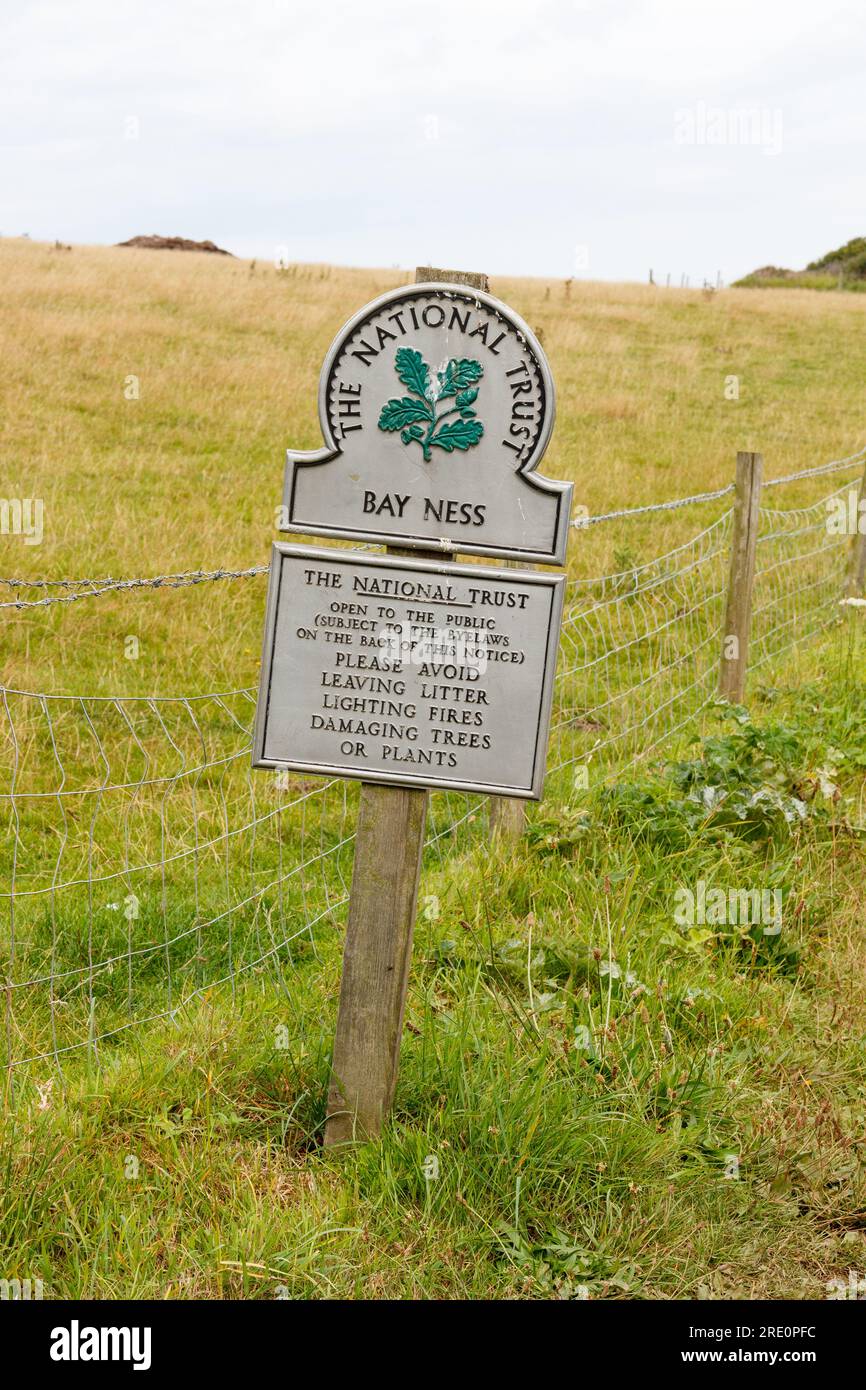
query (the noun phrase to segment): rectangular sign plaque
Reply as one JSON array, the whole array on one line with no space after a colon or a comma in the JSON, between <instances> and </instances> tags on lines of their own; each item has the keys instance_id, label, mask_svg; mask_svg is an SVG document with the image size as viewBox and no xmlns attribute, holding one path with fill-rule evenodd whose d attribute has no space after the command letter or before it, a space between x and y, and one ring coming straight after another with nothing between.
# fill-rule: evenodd
<instances>
[{"instance_id":1,"label":"rectangular sign plaque","mask_svg":"<svg viewBox=\"0 0 866 1390\"><path fill-rule=\"evenodd\" d=\"M402 786L426 786L533 799L542 794L565 576L454 563L416 560L330 548L277 543L273 548L253 755L254 765Z\"/></svg>"}]
</instances>

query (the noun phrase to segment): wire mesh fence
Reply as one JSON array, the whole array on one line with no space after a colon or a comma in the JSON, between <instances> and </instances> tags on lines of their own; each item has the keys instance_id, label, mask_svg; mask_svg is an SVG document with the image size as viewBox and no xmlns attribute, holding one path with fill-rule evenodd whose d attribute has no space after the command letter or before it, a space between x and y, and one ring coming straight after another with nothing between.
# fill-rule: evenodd
<instances>
[{"instance_id":1,"label":"wire mesh fence","mask_svg":"<svg viewBox=\"0 0 866 1390\"><path fill-rule=\"evenodd\" d=\"M2 794L11 833L5 837L4 897L9 927L5 1027L10 1060L95 1045L142 1018L173 1012L197 992L254 970L278 981L299 952L313 948L316 925L333 919L346 901L351 858L350 792L343 782L311 783L252 774L249 739L255 694L241 691L191 699L71 699L6 691L2 700L10 758Z\"/></svg>"},{"instance_id":2,"label":"wire mesh fence","mask_svg":"<svg viewBox=\"0 0 866 1390\"><path fill-rule=\"evenodd\" d=\"M785 510L761 507L753 599L749 667L756 670L780 659L799 644L808 642L837 618L849 546L828 528L828 503L834 498L844 496L850 489L849 483L811 506Z\"/></svg>"},{"instance_id":3,"label":"wire mesh fence","mask_svg":"<svg viewBox=\"0 0 866 1390\"><path fill-rule=\"evenodd\" d=\"M712 698L717 679L732 512L728 512L686 545L646 564L596 579L571 582L563 626L549 758L551 773L570 765L598 764L595 781L612 768L624 771L683 728Z\"/></svg>"},{"instance_id":4,"label":"wire mesh fence","mask_svg":"<svg viewBox=\"0 0 866 1390\"><path fill-rule=\"evenodd\" d=\"M190 697L100 697L56 695L4 688L0 700L0 808L4 829L0 883L4 988L4 1062L8 1079L31 1061L62 1068L82 1051L96 1058L136 1025L177 1014L190 1000L243 981L290 993L293 969L344 921L351 875L357 784L251 770L250 757L255 690L246 688ZM568 584L549 755L549 793L554 801L578 769L592 767L592 783L617 778L646 758L674 751L713 701L717 690L733 514L730 509L687 543L652 561ZM761 510L749 666L765 668L825 628L838 613L849 543L827 527L827 497L807 507ZM432 795L427 850L434 863L486 836L484 798L441 792ZM99 595L108 581L65 581L54 597ZM231 577L223 570L189 581ZM109 581L116 588L138 587L137 582ZM234 574L249 579L263 568Z\"/></svg>"}]
</instances>

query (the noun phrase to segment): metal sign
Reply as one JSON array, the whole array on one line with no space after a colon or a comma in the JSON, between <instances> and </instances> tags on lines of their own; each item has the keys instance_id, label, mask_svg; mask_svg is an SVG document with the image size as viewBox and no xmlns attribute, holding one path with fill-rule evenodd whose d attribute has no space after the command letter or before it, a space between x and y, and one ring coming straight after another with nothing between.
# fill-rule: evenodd
<instances>
[{"instance_id":1,"label":"metal sign","mask_svg":"<svg viewBox=\"0 0 866 1390\"><path fill-rule=\"evenodd\" d=\"M529 563L564 564L573 484L543 478L534 473L550 437L554 418L554 386L542 348L526 324L506 306L485 292L439 283L404 287L382 295L355 315L341 330L326 356L319 384L319 413L325 447L313 452L288 451L281 530L444 551L504 557Z\"/></svg>"},{"instance_id":2,"label":"metal sign","mask_svg":"<svg viewBox=\"0 0 866 1390\"><path fill-rule=\"evenodd\" d=\"M405 786L428 786L535 799L542 794L553 685L565 581L563 576L446 562L413 560L338 549L280 544L273 547L253 757L254 765Z\"/></svg>"}]
</instances>

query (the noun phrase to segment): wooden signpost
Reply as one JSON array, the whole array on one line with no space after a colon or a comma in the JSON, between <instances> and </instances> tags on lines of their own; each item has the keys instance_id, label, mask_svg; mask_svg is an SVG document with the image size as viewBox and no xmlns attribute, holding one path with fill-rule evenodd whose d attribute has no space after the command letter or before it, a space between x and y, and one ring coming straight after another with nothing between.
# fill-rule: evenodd
<instances>
[{"instance_id":1,"label":"wooden signpost","mask_svg":"<svg viewBox=\"0 0 866 1390\"><path fill-rule=\"evenodd\" d=\"M553 384L543 351L528 326L470 276L419 271L419 283L384 294L346 323L327 354L320 379L319 410L325 445L315 453L287 452L283 530L387 545L387 554L314 545L275 545L271 564L253 765L360 779L362 786L325 1135L326 1146L377 1136L394 1095L430 786L488 793L505 809L491 820L515 824L513 806L541 797L563 600L564 575L454 561L457 552L527 564L564 564L572 486L536 475L555 417Z\"/></svg>"}]
</instances>

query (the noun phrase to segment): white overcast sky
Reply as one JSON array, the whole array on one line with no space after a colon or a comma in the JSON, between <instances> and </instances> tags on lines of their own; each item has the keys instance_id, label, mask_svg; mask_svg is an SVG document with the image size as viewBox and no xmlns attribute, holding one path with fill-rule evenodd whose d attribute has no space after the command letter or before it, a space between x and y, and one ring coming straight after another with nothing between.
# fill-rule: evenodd
<instances>
[{"instance_id":1,"label":"white overcast sky","mask_svg":"<svg viewBox=\"0 0 866 1390\"><path fill-rule=\"evenodd\" d=\"M149 232L211 239L240 255L411 268L418 263L508 273L641 280L648 273L731 278L767 262L797 267L866 229L866 3L848 0L451 0L0 0L0 234L105 244Z\"/></svg>"}]
</instances>

